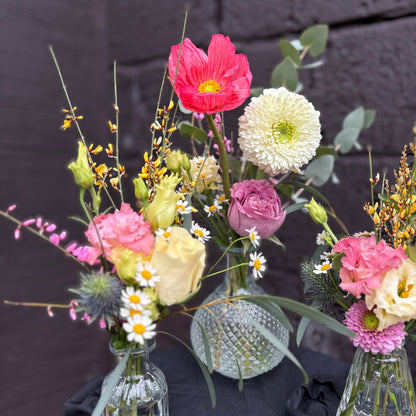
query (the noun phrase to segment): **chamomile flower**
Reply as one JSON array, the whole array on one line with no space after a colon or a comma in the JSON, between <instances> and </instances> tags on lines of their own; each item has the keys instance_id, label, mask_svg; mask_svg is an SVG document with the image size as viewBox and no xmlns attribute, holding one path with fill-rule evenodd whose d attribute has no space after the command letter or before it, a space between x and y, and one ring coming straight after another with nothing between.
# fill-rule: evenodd
<instances>
[{"instance_id":1,"label":"chamomile flower","mask_svg":"<svg viewBox=\"0 0 416 416\"><path fill-rule=\"evenodd\" d=\"M135 279L139 284L140 286L147 287L154 287L156 282L160 281L160 276L158 276L156 269L152 267L150 263L148 262L143 263L139 262L136 268L137 273L136 274Z\"/></svg>"},{"instance_id":2,"label":"chamomile flower","mask_svg":"<svg viewBox=\"0 0 416 416\"><path fill-rule=\"evenodd\" d=\"M222 207L220 203L216 200L211 206L205 205L204 207L204 211L208 214L208 218L209 217L222 209Z\"/></svg>"},{"instance_id":3,"label":"chamomile flower","mask_svg":"<svg viewBox=\"0 0 416 416\"><path fill-rule=\"evenodd\" d=\"M198 240L202 242L208 241L211 237L210 236L210 231L200 226L197 223L193 222L192 223L190 230L191 234L192 234L197 237Z\"/></svg>"},{"instance_id":4,"label":"chamomile flower","mask_svg":"<svg viewBox=\"0 0 416 416\"><path fill-rule=\"evenodd\" d=\"M121 307L119 313L120 311L120 316L125 319L129 318L127 317L132 317L137 314L138 315L145 316L149 316L151 315L151 311L147 309L140 310L132 309L124 307Z\"/></svg>"},{"instance_id":5,"label":"chamomile flower","mask_svg":"<svg viewBox=\"0 0 416 416\"><path fill-rule=\"evenodd\" d=\"M176 205L176 209L178 213L178 214L183 215L188 214L192 212L192 206L189 205L188 201L185 201L179 200Z\"/></svg>"},{"instance_id":6,"label":"chamomile flower","mask_svg":"<svg viewBox=\"0 0 416 416\"><path fill-rule=\"evenodd\" d=\"M255 252L250 254L250 259L249 266L253 267L253 272L255 279L263 277L263 273L266 269L265 264L266 264L266 260L262 253Z\"/></svg>"},{"instance_id":7,"label":"chamomile flower","mask_svg":"<svg viewBox=\"0 0 416 416\"><path fill-rule=\"evenodd\" d=\"M322 263L316 264L314 267L314 273L317 274L326 274L332 267L331 262L328 260L327 260Z\"/></svg>"},{"instance_id":8,"label":"chamomile flower","mask_svg":"<svg viewBox=\"0 0 416 416\"><path fill-rule=\"evenodd\" d=\"M123 328L127 333L127 340L130 342L135 342L139 344L144 344L145 340L153 338L156 334L155 327L156 329L156 325L148 316L136 314L131 317L127 317L127 322L123 323Z\"/></svg>"},{"instance_id":9,"label":"chamomile flower","mask_svg":"<svg viewBox=\"0 0 416 416\"><path fill-rule=\"evenodd\" d=\"M129 308L139 310L143 310L146 305L150 304L150 298L143 291L137 290L133 287L130 286L121 292L121 300L124 305Z\"/></svg>"},{"instance_id":10,"label":"chamomile flower","mask_svg":"<svg viewBox=\"0 0 416 416\"><path fill-rule=\"evenodd\" d=\"M325 230L320 233L317 234L316 239L316 244L319 245L323 245L327 244L327 243L329 236Z\"/></svg>"},{"instance_id":11,"label":"chamomile flower","mask_svg":"<svg viewBox=\"0 0 416 416\"><path fill-rule=\"evenodd\" d=\"M170 226L165 229L161 228L158 228L155 233L156 235L161 237L167 241L169 239L171 232L171 228Z\"/></svg>"},{"instance_id":12,"label":"chamomile flower","mask_svg":"<svg viewBox=\"0 0 416 416\"><path fill-rule=\"evenodd\" d=\"M221 204L229 202L225 195L219 195L216 200L217 202Z\"/></svg>"},{"instance_id":13,"label":"chamomile flower","mask_svg":"<svg viewBox=\"0 0 416 416\"><path fill-rule=\"evenodd\" d=\"M245 230L248 234L250 241L255 248L259 247L260 242L261 238L258 234L256 230L256 227L252 227L251 229L247 229Z\"/></svg>"}]
</instances>

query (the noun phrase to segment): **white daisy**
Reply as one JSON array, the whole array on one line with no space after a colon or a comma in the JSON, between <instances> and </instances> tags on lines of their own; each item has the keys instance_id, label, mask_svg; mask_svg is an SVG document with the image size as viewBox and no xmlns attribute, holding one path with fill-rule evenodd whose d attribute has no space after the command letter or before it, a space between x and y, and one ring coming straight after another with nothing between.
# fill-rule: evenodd
<instances>
[{"instance_id":1,"label":"white daisy","mask_svg":"<svg viewBox=\"0 0 416 416\"><path fill-rule=\"evenodd\" d=\"M124 290L122 291L121 296L121 300L124 305L129 308L139 310L143 310L146 305L150 304L150 299L147 294L139 290L135 290L134 287L129 286Z\"/></svg>"},{"instance_id":2,"label":"white daisy","mask_svg":"<svg viewBox=\"0 0 416 416\"><path fill-rule=\"evenodd\" d=\"M239 135L238 142L243 153L244 158L262 169L271 176L297 170L314 156L321 139L321 126L319 120L320 113L314 109L313 105L301 95L288 91L285 87L275 89L265 89L260 97L254 97L246 108L244 114L239 119Z\"/></svg>"},{"instance_id":3,"label":"white daisy","mask_svg":"<svg viewBox=\"0 0 416 416\"><path fill-rule=\"evenodd\" d=\"M188 214L192 212L192 206L189 205L188 201L185 201L179 200L176 205L176 209L178 213L178 214L183 215Z\"/></svg>"},{"instance_id":4,"label":"white daisy","mask_svg":"<svg viewBox=\"0 0 416 416\"><path fill-rule=\"evenodd\" d=\"M327 240L329 237L329 236L325 230L317 234L316 239L316 244L319 245L323 245L327 244Z\"/></svg>"},{"instance_id":5,"label":"white daisy","mask_svg":"<svg viewBox=\"0 0 416 416\"><path fill-rule=\"evenodd\" d=\"M219 195L216 200L219 204L221 204L229 202L227 198L226 199L225 195Z\"/></svg>"},{"instance_id":6,"label":"white daisy","mask_svg":"<svg viewBox=\"0 0 416 416\"><path fill-rule=\"evenodd\" d=\"M149 316L151 315L151 311L147 309L140 310L132 309L124 307L121 307L120 310L120 316L125 319L129 318L127 317L132 317L137 314L140 315L144 315Z\"/></svg>"},{"instance_id":7,"label":"white daisy","mask_svg":"<svg viewBox=\"0 0 416 416\"><path fill-rule=\"evenodd\" d=\"M150 263L148 262L143 263L139 262L136 268L136 274L135 279L139 284L140 286L145 287L154 287L156 282L160 281L160 276L158 276L156 269L152 267Z\"/></svg>"},{"instance_id":8,"label":"white daisy","mask_svg":"<svg viewBox=\"0 0 416 416\"><path fill-rule=\"evenodd\" d=\"M260 242L261 238L258 234L256 230L256 227L252 227L251 229L247 229L245 230L248 234L250 241L255 248L259 247Z\"/></svg>"},{"instance_id":9,"label":"white daisy","mask_svg":"<svg viewBox=\"0 0 416 416\"><path fill-rule=\"evenodd\" d=\"M253 267L253 273L255 278L261 278L266 268L265 266L266 262L266 260L262 253L255 252L250 254L250 259L249 266Z\"/></svg>"},{"instance_id":10,"label":"white daisy","mask_svg":"<svg viewBox=\"0 0 416 416\"><path fill-rule=\"evenodd\" d=\"M128 317L127 322L123 323L123 328L127 333L127 340L130 342L135 342L139 344L144 344L145 340L153 338L156 334L155 327L156 329L156 325L148 316L136 314L132 317Z\"/></svg>"},{"instance_id":11,"label":"white daisy","mask_svg":"<svg viewBox=\"0 0 416 416\"><path fill-rule=\"evenodd\" d=\"M167 241L169 239L171 232L171 228L173 227L167 227L166 229L160 228L157 229L155 233L156 235L161 237Z\"/></svg>"},{"instance_id":12,"label":"white daisy","mask_svg":"<svg viewBox=\"0 0 416 416\"><path fill-rule=\"evenodd\" d=\"M204 207L204 211L208 214L208 218L209 217L215 213L222 209L222 208L221 204L217 201L214 201L213 205L210 206L206 205Z\"/></svg>"},{"instance_id":13,"label":"white daisy","mask_svg":"<svg viewBox=\"0 0 416 416\"><path fill-rule=\"evenodd\" d=\"M314 273L317 274L325 274L330 270L332 266L330 261L328 260L320 264L316 264L314 267Z\"/></svg>"},{"instance_id":14,"label":"white daisy","mask_svg":"<svg viewBox=\"0 0 416 416\"><path fill-rule=\"evenodd\" d=\"M207 241L211 238L210 235L210 231L198 225L197 223L193 222L192 223L190 230L191 234L195 235L199 241L203 242Z\"/></svg>"}]
</instances>

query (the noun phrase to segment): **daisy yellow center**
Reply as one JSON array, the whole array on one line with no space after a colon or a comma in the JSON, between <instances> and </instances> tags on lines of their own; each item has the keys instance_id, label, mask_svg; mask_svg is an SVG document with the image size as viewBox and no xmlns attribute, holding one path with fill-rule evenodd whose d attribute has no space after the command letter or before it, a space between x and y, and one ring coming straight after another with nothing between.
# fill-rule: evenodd
<instances>
[{"instance_id":1,"label":"daisy yellow center","mask_svg":"<svg viewBox=\"0 0 416 416\"><path fill-rule=\"evenodd\" d=\"M200 237L203 237L203 232L201 230L197 229L195 231L194 229L194 234Z\"/></svg>"},{"instance_id":2,"label":"daisy yellow center","mask_svg":"<svg viewBox=\"0 0 416 416\"><path fill-rule=\"evenodd\" d=\"M152 277L152 273L147 270L143 270L141 273L142 277L146 280L150 280Z\"/></svg>"},{"instance_id":3,"label":"daisy yellow center","mask_svg":"<svg viewBox=\"0 0 416 416\"><path fill-rule=\"evenodd\" d=\"M138 310L130 309L130 316L132 317L137 314L141 315L142 313L142 312Z\"/></svg>"},{"instance_id":4,"label":"daisy yellow center","mask_svg":"<svg viewBox=\"0 0 416 416\"><path fill-rule=\"evenodd\" d=\"M275 122L272 126L272 134L275 140L278 141L287 141L292 139L294 135L295 128L292 124L286 121L278 121L280 122Z\"/></svg>"},{"instance_id":5,"label":"daisy yellow center","mask_svg":"<svg viewBox=\"0 0 416 416\"><path fill-rule=\"evenodd\" d=\"M221 87L220 86L215 80L209 80L200 84L198 88L198 92L201 93L217 93L219 92Z\"/></svg>"},{"instance_id":6,"label":"daisy yellow center","mask_svg":"<svg viewBox=\"0 0 416 416\"><path fill-rule=\"evenodd\" d=\"M135 294L134 294L129 297L129 301L132 303L140 303L141 301L140 297Z\"/></svg>"},{"instance_id":7,"label":"daisy yellow center","mask_svg":"<svg viewBox=\"0 0 416 416\"><path fill-rule=\"evenodd\" d=\"M322 271L326 271L330 268L330 264L322 264L321 269Z\"/></svg>"},{"instance_id":8,"label":"daisy yellow center","mask_svg":"<svg viewBox=\"0 0 416 416\"><path fill-rule=\"evenodd\" d=\"M142 324L135 324L133 327L133 332L134 332L141 335L142 334L144 333L146 329L144 325Z\"/></svg>"},{"instance_id":9,"label":"daisy yellow center","mask_svg":"<svg viewBox=\"0 0 416 416\"><path fill-rule=\"evenodd\" d=\"M258 270L261 268L261 264L260 260L256 259L254 262L254 267L257 271Z\"/></svg>"},{"instance_id":10,"label":"daisy yellow center","mask_svg":"<svg viewBox=\"0 0 416 416\"><path fill-rule=\"evenodd\" d=\"M216 210L217 208L217 206L215 205L213 205L209 207L209 211L212 212Z\"/></svg>"},{"instance_id":11,"label":"daisy yellow center","mask_svg":"<svg viewBox=\"0 0 416 416\"><path fill-rule=\"evenodd\" d=\"M185 212L185 207L182 205L177 205L176 208L177 209L183 212L184 210Z\"/></svg>"},{"instance_id":12,"label":"daisy yellow center","mask_svg":"<svg viewBox=\"0 0 416 416\"><path fill-rule=\"evenodd\" d=\"M371 330L376 330L379 324L379 320L374 313L375 312L369 311L365 313L363 317L363 323L366 329Z\"/></svg>"},{"instance_id":13,"label":"daisy yellow center","mask_svg":"<svg viewBox=\"0 0 416 416\"><path fill-rule=\"evenodd\" d=\"M166 231L163 233L163 237L165 238L169 238L170 236L170 232Z\"/></svg>"}]
</instances>

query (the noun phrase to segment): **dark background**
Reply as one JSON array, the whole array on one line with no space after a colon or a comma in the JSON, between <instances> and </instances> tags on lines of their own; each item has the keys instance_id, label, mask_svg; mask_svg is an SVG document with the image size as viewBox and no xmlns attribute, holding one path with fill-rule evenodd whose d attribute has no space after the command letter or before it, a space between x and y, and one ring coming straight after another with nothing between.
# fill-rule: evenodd
<instances>
[{"instance_id":1,"label":"dark background","mask_svg":"<svg viewBox=\"0 0 416 416\"><path fill-rule=\"evenodd\" d=\"M105 145L111 140L106 122L113 117L112 61L117 60L120 115L121 154L131 181L142 164L142 155L149 145L149 126L152 121L160 83L171 45L180 41L185 1L103 0L0 0L0 184L0 209L5 210L12 202L18 205L15 215L22 219L39 215L70 231L70 240L82 240L82 227L67 218L80 213L75 185L66 164L76 157L77 134L74 129L64 132L59 129L63 119L60 109L67 106L47 45L53 45L74 105L84 117L82 128L89 142ZM361 205L369 198L367 144L373 145L375 171L397 166L402 147L413 138L412 128L416 117L416 51L416 0L308 0L247 1L243 0L192 1L186 35L198 46L206 48L212 34L220 32L231 37L238 50L248 56L253 74L253 86L269 86L270 73L280 58L278 39L292 39L310 24L323 23L330 24L330 37L323 67L301 73L304 93L320 111L325 143L331 143L348 112L360 105L377 110L376 122L361 136L362 151L354 151L336 162L336 172L342 184L326 186L325 192L352 233L370 227ZM51 320L44 309L9 306L0 303L0 415L21 416L28 414L51 416L61 414L64 401L91 377L105 374L114 366L108 350L108 335L94 325L71 321L66 311L55 310L56 316ZM66 288L77 286L79 267L49 245L26 232L17 243L13 238L14 225L1 218L0 233L1 300L67 303L72 298ZM304 215L297 213L289 216L277 235L288 246L285 252L268 245L264 247L269 259L269 272L261 283L270 293L303 300L298 268L302 258L312 254L318 227ZM312 327L303 345L350 361L353 350L348 341L316 327ZM190 321L173 318L160 325L187 340ZM201 301L218 282L210 281L196 300ZM408 344L413 371L416 375L416 357L414 345ZM159 347L168 348L170 344L162 336L158 338ZM234 115L241 115L242 107Z\"/></svg>"}]
</instances>

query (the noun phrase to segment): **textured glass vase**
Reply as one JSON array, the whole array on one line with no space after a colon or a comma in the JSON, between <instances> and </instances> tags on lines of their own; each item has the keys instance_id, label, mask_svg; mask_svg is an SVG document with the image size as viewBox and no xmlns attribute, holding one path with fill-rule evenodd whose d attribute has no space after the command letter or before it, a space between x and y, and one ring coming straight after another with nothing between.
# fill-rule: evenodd
<instances>
[{"instance_id":1,"label":"textured glass vase","mask_svg":"<svg viewBox=\"0 0 416 416\"><path fill-rule=\"evenodd\" d=\"M395 350L389 354L379 354L375 355L357 349L346 383L345 389L336 416L412 416L416 415L415 393L405 348Z\"/></svg>"},{"instance_id":2,"label":"textured glass vase","mask_svg":"<svg viewBox=\"0 0 416 416\"><path fill-rule=\"evenodd\" d=\"M261 324L284 344L287 346L289 341L289 332L283 325L264 309L257 305L243 300L232 302L237 307L224 303L209 306L210 311L204 308L198 309L191 326L191 342L196 353L203 362L207 363L200 325L205 329L209 342L214 370L227 377L239 380L240 376L244 379L251 378L268 371L275 367L280 363L284 356L271 342L257 331L245 317L246 314ZM247 274L247 268L236 268L226 273L223 282L204 300L203 304L231 296L248 295L265 295L264 289L257 285L252 274ZM227 263L228 268L248 260L243 258L241 252L228 254Z\"/></svg>"},{"instance_id":3,"label":"textured glass vase","mask_svg":"<svg viewBox=\"0 0 416 416\"><path fill-rule=\"evenodd\" d=\"M149 353L155 346L154 340L152 344L146 344L141 348L133 350L127 360L127 364L116 385L113 391L103 416L169 416L168 403L168 390L165 376L159 368L149 361ZM119 360L128 352L124 349L118 350L113 348L110 343L110 350ZM102 391L103 391L112 373L111 371L103 380Z\"/></svg>"}]
</instances>

